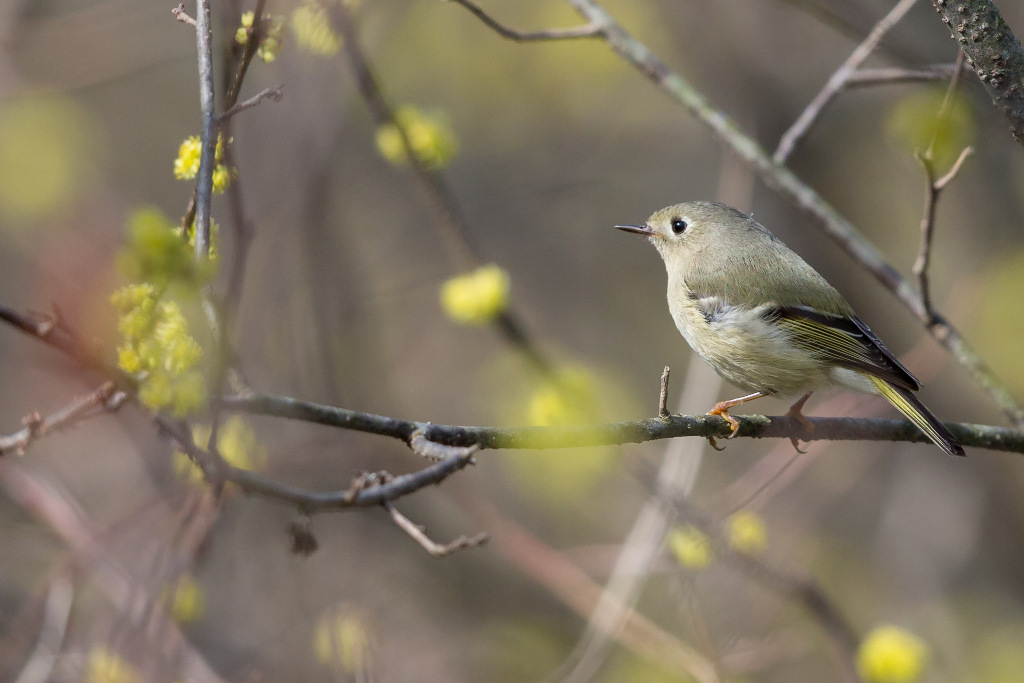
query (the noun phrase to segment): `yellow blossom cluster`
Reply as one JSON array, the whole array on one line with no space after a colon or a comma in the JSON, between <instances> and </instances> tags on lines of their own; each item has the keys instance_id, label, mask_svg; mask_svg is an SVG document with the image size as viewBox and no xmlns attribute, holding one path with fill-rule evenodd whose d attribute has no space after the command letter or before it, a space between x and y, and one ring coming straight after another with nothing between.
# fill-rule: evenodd
<instances>
[{"instance_id":1,"label":"yellow blossom cluster","mask_svg":"<svg viewBox=\"0 0 1024 683\"><path fill-rule=\"evenodd\" d=\"M725 521L724 530L725 540L733 551L750 555L762 554L768 545L767 530L764 520L754 512L742 511L729 516ZM710 539L703 531L692 525L687 525L672 530L667 538L669 548L681 566L692 569L701 569L710 565L714 559L714 551Z\"/></svg>"},{"instance_id":2,"label":"yellow blossom cluster","mask_svg":"<svg viewBox=\"0 0 1024 683\"><path fill-rule=\"evenodd\" d=\"M202 357L202 348L189 333L188 324L177 302L163 299L151 283L130 284L115 291L112 302L119 315L118 325L124 342L118 347L118 364L124 371L140 377L139 400L153 410L170 409L176 416L183 417L201 408L207 398L204 377L196 368Z\"/></svg>"},{"instance_id":3,"label":"yellow blossom cluster","mask_svg":"<svg viewBox=\"0 0 1024 683\"><path fill-rule=\"evenodd\" d=\"M189 136L179 146L178 154L173 163L173 172L176 179L183 180L192 180L197 177L200 165L202 148L200 136ZM215 154L215 165L212 178L214 194L221 194L225 192L235 172L227 167L223 162L224 147L225 143L223 136L218 136ZM230 144L231 140L226 143Z\"/></svg>"},{"instance_id":4,"label":"yellow blossom cluster","mask_svg":"<svg viewBox=\"0 0 1024 683\"><path fill-rule=\"evenodd\" d=\"M912 683L919 679L927 662L929 652L926 644L912 633L900 627L889 625L876 628L870 632L859 647L857 655L857 667L860 675L867 683Z\"/></svg>"},{"instance_id":5,"label":"yellow blossom cluster","mask_svg":"<svg viewBox=\"0 0 1024 683\"><path fill-rule=\"evenodd\" d=\"M499 265L491 264L479 268L472 272L449 279L442 286L440 294L442 307L448 316L457 322L468 325L482 325L491 321L506 309L509 297L510 283L508 274Z\"/></svg>"},{"instance_id":6,"label":"yellow blossom cluster","mask_svg":"<svg viewBox=\"0 0 1024 683\"><path fill-rule=\"evenodd\" d=\"M391 163L397 165L407 163L409 152L427 168L438 169L447 166L457 153L457 143L455 135L444 116L438 112L426 113L415 107L406 105L398 109L395 115L395 122L378 127L376 138L377 148L382 157Z\"/></svg>"},{"instance_id":7,"label":"yellow blossom cluster","mask_svg":"<svg viewBox=\"0 0 1024 683\"><path fill-rule=\"evenodd\" d=\"M182 624L199 621L205 614L205 596L201 588L193 577L184 574L169 588L165 595L171 615L177 623Z\"/></svg>"},{"instance_id":8,"label":"yellow blossom cluster","mask_svg":"<svg viewBox=\"0 0 1024 683\"><path fill-rule=\"evenodd\" d=\"M726 521L726 535L730 547L739 552L751 555L758 555L764 552L768 543L767 530L764 520L754 512L742 511L729 516Z\"/></svg>"},{"instance_id":9,"label":"yellow blossom cluster","mask_svg":"<svg viewBox=\"0 0 1024 683\"><path fill-rule=\"evenodd\" d=\"M598 420L600 414L598 385L595 376L583 367L571 367L560 370L557 374L545 380L532 394L527 405L527 420L529 424L540 426L556 426L591 423Z\"/></svg>"},{"instance_id":10,"label":"yellow blossom cluster","mask_svg":"<svg viewBox=\"0 0 1024 683\"><path fill-rule=\"evenodd\" d=\"M678 562L684 567L691 569L702 569L710 565L714 557L709 538L703 532L691 525L672 529L667 539L669 547Z\"/></svg>"},{"instance_id":11,"label":"yellow blossom cluster","mask_svg":"<svg viewBox=\"0 0 1024 683\"><path fill-rule=\"evenodd\" d=\"M285 23L285 18L269 14L263 14L262 19L264 26L264 34L256 52L256 57L268 64L275 60L281 48ZM254 11L248 11L241 14L241 26L236 30L235 39L236 43L243 46L247 45L254 18Z\"/></svg>"}]
</instances>

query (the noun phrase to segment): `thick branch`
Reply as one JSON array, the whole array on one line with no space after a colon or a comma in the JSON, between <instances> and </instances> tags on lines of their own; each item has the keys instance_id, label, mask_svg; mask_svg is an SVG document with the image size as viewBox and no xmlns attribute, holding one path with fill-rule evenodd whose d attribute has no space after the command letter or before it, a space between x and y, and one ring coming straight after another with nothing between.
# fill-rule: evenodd
<instances>
[{"instance_id":1,"label":"thick branch","mask_svg":"<svg viewBox=\"0 0 1024 683\"><path fill-rule=\"evenodd\" d=\"M226 410L294 419L395 438L407 442L415 432L421 432L431 441L439 444L464 447L477 446L482 449L545 449L637 443L680 436L729 437L730 425L718 416L676 416L588 426L511 428L444 425L406 420L307 402L288 397L254 394L222 398L222 405ZM808 435L803 425L790 416L734 416L741 424L737 437L768 438L799 438L803 440L853 440L927 443L928 439L910 421L857 418L809 418L814 426L813 434ZM1000 451L1024 453L1024 432L984 425L949 423L948 427L964 445Z\"/></svg>"},{"instance_id":2,"label":"thick branch","mask_svg":"<svg viewBox=\"0 0 1024 683\"><path fill-rule=\"evenodd\" d=\"M968 65L973 69L996 105L1002 109L1010 124L1010 131L1017 142L1024 145L1024 49L990 0L932 0L933 5L966 57Z\"/></svg>"}]
</instances>

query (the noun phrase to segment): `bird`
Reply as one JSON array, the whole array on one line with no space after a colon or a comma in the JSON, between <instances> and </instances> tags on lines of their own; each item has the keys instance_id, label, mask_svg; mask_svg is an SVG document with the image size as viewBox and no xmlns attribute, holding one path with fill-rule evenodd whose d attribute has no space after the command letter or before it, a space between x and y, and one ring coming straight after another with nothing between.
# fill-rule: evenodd
<instances>
[{"instance_id":1,"label":"bird","mask_svg":"<svg viewBox=\"0 0 1024 683\"><path fill-rule=\"evenodd\" d=\"M731 426L730 439L741 425L728 411L738 405L764 396L799 397L788 412L811 432L814 426L800 411L814 390L835 386L862 393L881 395L947 454L965 455L959 439L915 396L921 383L886 347L835 288L768 229L738 209L717 202L691 201L666 207L652 214L645 223L614 225L618 229L647 237L663 258L668 277L667 299L676 327L694 351L727 381L750 394L717 403L708 414L722 416Z\"/></svg>"}]
</instances>

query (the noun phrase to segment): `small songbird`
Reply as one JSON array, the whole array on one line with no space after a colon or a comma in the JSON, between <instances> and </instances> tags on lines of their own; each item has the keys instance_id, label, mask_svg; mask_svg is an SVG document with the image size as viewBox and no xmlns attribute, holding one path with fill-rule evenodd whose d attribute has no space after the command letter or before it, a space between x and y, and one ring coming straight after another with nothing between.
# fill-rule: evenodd
<instances>
[{"instance_id":1,"label":"small songbird","mask_svg":"<svg viewBox=\"0 0 1024 683\"><path fill-rule=\"evenodd\" d=\"M732 407L762 396L802 396L789 411L809 429L811 424L799 411L813 390L836 385L859 392L882 395L947 454L965 455L959 440L914 396L920 385L917 379L902 365L827 281L766 228L735 208L718 203L696 201L670 206L653 214L644 225L616 225L620 229L648 237L663 258L668 274L668 305L675 324L690 346L725 379L751 394L716 404L709 414L720 415L731 424L734 436L740 423L727 413Z\"/></svg>"}]
</instances>

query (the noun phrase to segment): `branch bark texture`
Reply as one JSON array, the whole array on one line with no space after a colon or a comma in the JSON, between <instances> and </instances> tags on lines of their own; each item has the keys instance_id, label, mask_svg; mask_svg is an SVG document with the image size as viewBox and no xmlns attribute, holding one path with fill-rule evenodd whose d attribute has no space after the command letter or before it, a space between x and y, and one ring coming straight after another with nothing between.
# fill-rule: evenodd
<instances>
[{"instance_id":1,"label":"branch bark texture","mask_svg":"<svg viewBox=\"0 0 1024 683\"><path fill-rule=\"evenodd\" d=\"M1018 143L1024 145L1024 49L991 0L932 0L932 4L964 54L968 64L979 78L995 104L1002 109L1009 122L1011 134Z\"/></svg>"}]
</instances>

